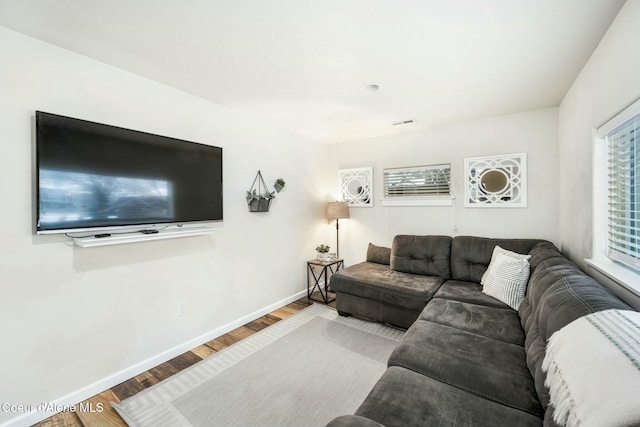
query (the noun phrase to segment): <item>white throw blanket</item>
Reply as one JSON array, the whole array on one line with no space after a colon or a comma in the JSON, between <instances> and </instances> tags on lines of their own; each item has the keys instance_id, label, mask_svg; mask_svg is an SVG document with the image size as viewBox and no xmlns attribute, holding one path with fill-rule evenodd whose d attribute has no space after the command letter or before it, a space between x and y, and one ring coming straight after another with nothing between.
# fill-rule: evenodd
<instances>
[{"instance_id":1,"label":"white throw blanket","mask_svg":"<svg viewBox=\"0 0 640 427\"><path fill-rule=\"evenodd\" d=\"M640 426L640 313L631 311L607 310L582 317L570 323L552 335L547 344L546 355L541 369L548 373L545 383L550 390L550 402L554 409L554 419L559 425L589 427Z\"/></svg>"}]
</instances>

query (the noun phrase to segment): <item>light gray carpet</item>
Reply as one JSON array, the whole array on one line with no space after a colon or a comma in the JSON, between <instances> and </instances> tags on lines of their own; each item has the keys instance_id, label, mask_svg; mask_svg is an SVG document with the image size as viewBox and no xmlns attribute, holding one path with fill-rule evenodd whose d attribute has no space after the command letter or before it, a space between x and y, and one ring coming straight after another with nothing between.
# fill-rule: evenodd
<instances>
[{"instance_id":1,"label":"light gray carpet","mask_svg":"<svg viewBox=\"0 0 640 427\"><path fill-rule=\"evenodd\" d=\"M379 324L352 318L339 317L335 310L316 304L255 334L150 388L145 390L113 406L130 426L178 427L185 426L297 426L323 426L336 416L353 413L385 370L388 357L405 332Z\"/></svg>"}]
</instances>

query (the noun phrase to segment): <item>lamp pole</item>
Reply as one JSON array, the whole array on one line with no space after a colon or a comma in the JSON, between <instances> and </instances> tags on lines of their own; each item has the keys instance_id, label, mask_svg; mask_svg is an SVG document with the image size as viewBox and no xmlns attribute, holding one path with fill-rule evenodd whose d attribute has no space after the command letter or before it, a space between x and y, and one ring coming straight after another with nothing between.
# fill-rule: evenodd
<instances>
[{"instance_id":1,"label":"lamp pole","mask_svg":"<svg viewBox=\"0 0 640 427\"><path fill-rule=\"evenodd\" d=\"M336 218L336 255L339 260L339 219Z\"/></svg>"}]
</instances>

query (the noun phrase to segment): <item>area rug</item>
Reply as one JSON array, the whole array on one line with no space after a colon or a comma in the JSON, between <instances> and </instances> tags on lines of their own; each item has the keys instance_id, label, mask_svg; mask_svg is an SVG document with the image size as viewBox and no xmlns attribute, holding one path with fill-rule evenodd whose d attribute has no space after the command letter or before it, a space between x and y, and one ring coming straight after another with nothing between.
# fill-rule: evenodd
<instances>
[{"instance_id":1,"label":"area rug","mask_svg":"<svg viewBox=\"0 0 640 427\"><path fill-rule=\"evenodd\" d=\"M334 309L315 304L227 348L114 406L129 426L177 427L188 426L269 426L323 426L336 416L353 413L385 370L388 357L403 335L403 331L380 324L357 319L340 317Z\"/></svg>"}]
</instances>

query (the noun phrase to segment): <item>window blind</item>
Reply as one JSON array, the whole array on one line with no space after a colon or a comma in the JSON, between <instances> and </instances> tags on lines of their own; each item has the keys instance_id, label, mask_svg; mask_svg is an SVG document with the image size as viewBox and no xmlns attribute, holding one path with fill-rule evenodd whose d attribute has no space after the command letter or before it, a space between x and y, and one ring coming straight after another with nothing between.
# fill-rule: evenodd
<instances>
[{"instance_id":1,"label":"window blind","mask_svg":"<svg viewBox=\"0 0 640 427\"><path fill-rule=\"evenodd\" d=\"M640 271L640 113L606 134L607 154L607 204L608 236L607 255L612 259Z\"/></svg>"},{"instance_id":2,"label":"window blind","mask_svg":"<svg viewBox=\"0 0 640 427\"><path fill-rule=\"evenodd\" d=\"M399 198L426 198L450 195L450 164L443 164L441 165L431 165L415 167L403 168L384 169L384 197L388 199Z\"/></svg>"}]
</instances>

